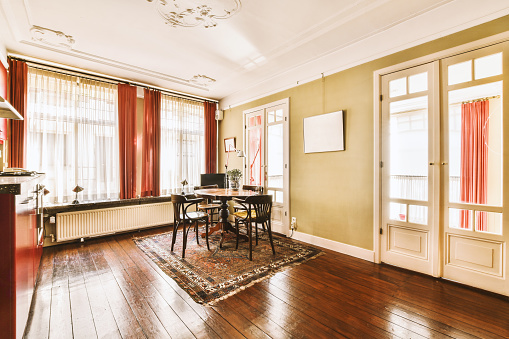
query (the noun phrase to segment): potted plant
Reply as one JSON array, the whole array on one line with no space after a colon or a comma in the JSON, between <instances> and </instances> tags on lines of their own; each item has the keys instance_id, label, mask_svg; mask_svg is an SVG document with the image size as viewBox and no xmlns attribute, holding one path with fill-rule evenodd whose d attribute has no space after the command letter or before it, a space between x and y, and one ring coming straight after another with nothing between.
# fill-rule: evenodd
<instances>
[{"instance_id":1,"label":"potted plant","mask_svg":"<svg viewBox=\"0 0 509 339\"><path fill-rule=\"evenodd\" d=\"M237 169L231 169L233 170L228 170L226 174L227 174L229 183L229 188L231 189L238 190L240 185L240 179L242 178L242 174L241 170Z\"/></svg>"}]
</instances>

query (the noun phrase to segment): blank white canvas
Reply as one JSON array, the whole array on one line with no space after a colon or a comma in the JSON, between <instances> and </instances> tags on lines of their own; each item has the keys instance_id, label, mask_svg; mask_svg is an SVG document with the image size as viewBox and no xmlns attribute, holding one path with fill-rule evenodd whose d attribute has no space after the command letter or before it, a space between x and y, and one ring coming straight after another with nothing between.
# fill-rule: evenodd
<instances>
[{"instance_id":1,"label":"blank white canvas","mask_svg":"<svg viewBox=\"0 0 509 339\"><path fill-rule=\"evenodd\" d=\"M343 110L311 117L304 118L303 126L304 132L304 152L307 153L323 152L336 151L340 151L344 150L343 119Z\"/></svg>"}]
</instances>

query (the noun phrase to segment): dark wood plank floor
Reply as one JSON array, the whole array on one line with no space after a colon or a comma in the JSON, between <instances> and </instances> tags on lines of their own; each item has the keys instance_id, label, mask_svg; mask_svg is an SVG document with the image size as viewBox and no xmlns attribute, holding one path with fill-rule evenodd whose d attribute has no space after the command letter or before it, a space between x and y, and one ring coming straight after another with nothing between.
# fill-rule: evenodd
<instances>
[{"instance_id":1,"label":"dark wood plank floor","mask_svg":"<svg viewBox=\"0 0 509 339\"><path fill-rule=\"evenodd\" d=\"M509 338L509 299L456 284L388 266L375 264L327 250L325 255L278 274L208 308L197 304L136 247L130 238L133 234L122 234L78 243L45 248L30 317L26 332L26 338L245 338L419 338ZM166 227L134 233L136 236L167 231Z\"/></svg>"}]
</instances>

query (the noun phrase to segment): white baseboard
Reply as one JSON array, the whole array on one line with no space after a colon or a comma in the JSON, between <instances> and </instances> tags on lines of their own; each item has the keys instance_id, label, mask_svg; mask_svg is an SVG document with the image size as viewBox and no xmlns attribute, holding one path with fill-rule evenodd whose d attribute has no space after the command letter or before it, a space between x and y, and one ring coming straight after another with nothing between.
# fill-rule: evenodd
<instances>
[{"instance_id":1,"label":"white baseboard","mask_svg":"<svg viewBox=\"0 0 509 339\"><path fill-rule=\"evenodd\" d=\"M365 249L355 246L350 245L327 239L319 237L296 231L292 238L294 239L331 250L358 258L372 262L374 262L374 251Z\"/></svg>"}]
</instances>

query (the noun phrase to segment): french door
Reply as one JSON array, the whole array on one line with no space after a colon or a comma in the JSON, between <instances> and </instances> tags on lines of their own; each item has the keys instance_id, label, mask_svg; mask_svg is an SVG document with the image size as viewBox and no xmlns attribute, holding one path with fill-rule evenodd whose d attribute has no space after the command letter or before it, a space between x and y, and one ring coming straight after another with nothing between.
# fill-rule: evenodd
<instances>
[{"instance_id":1,"label":"french door","mask_svg":"<svg viewBox=\"0 0 509 339\"><path fill-rule=\"evenodd\" d=\"M509 177L509 119L504 117L504 107L508 107L509 42L495 45L382 76L382 117L381 222L381 261L398 266L463 283L509 296L507 244L509 240L509 212L507 208L509 189L503 189Z\"/></svg>"},{"instance_id":2,"label":"french door","mask_svg":"<svg viewBox=\"0 0 509 339\"><path fill-rule=\"evenodd\" d=\"M503 109L508 112L507 91L509 68L509 43L504 43L445 59L442 64L443 73L442 80L443 123L444 135L442 171L444 185L443 196L443 218L444 222L443 241L444 260L443 277L473 286L509 295L507 243L509 239L509 213L506 208L509 197L508 174L509 118Z\"/></svg>"},{"instance_id":3,"label":"french door","mask_svg":"<svg viewBox=\"0 0 509 339\"><path fill-rule=\"evenodd\" d=\"M244 141L246 158L244 183L248 185L264 186L264 193L273 195L272 221L272 229L277 233L288 234L289 224L289 134L288 100L286 99L244 112L245 132Z\"/></svg>"},{"instance_id":4,"label":"french door","mask_svg":"<svg viewBox=\"0 0 509 339\"><path fill-rule=\"evenodd\" d=\"M437 65L432 63L390 74L382 78L382 146L382 218L381 261L428 274L437 275L436 256L438 246L435 242L438 233L435 209L436 197L436 179L435 164L437 160L435 135L437 130L434 109L436 105L434 81Z\"/></svg>"}]
</instances>

